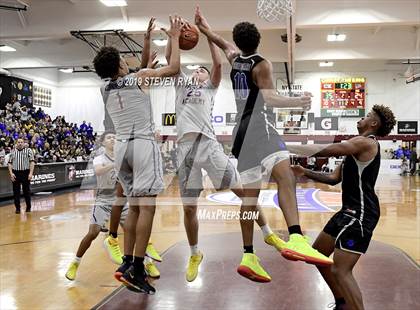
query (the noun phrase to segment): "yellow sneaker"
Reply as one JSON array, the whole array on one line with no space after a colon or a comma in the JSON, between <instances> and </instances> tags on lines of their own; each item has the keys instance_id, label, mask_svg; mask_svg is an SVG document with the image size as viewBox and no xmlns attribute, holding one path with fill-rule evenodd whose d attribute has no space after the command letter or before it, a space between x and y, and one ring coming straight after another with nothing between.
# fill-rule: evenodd
<instances>
[{"instance_id":1,"label":"yellow sneaker","mask_svg":"<svg viewBox=\"0 0 420 310\"><path fill-rule=\"evenodd\" d=\"M68 280L73 281L75 279L77 271L79 264L79 263L72 261L74 262L71 262L65 275L65 276Z\"/></svg>"},{"instance_id":2,"label":"yellow sneaker","mask_svg":"<svg viewBox=\"0 0 420 310\"><path fill-rule=\"evenodd\" d=\"M145 263L145 270L148 276L155 279L160 278L160 272L157 267L153 262L147 262L149 263Z\"/></svg>"},{"instance_id":3,"label":"yellow sneaker","mask_svg":"<svg viewBox=\"0 0 420 310\"><path fill-rule=\"evenodd\" d=\"M113 238L111 235L106 238L105 237L104 243L103 243L107 253L112 262L116 264L121 265L123 261L122 255L123 256L119 246L118 238Z\"/></svg>"},{"instance_id":4,"label":"yellow sneaker","mask_svg":"<svg viewBox=\"0 0 420 310\"><path fill-rule=\"evenodd\" d=\"M266 243L274 247L279 251L281 251L284 247L286 243L285 241L280 238L277 234L273 233L270 234L264 238L265 243Z\"/></svg>"},{"instance_id":5,"label":"yellow sneaker","mask_svg":"<svg viewBox=\"0 0 420 310\"><path fill-rule=\"evenodd\" d=\"M198 274L198 268L203 258L203 255L200 251L198 254L192 255L190 257L187 269L186 276L186 280L189 282L191 282L195 280Z\"/></svg>"},{"instance_id":6,"label":"yellow sneaker","mask_svg":"<svg viewBox=\"0 0 420 310\"><path fill-rule=\"evenodd\" d=\"M327 266L333 264L333 260L327 257L311 247L312 246L308 243L308 239L303 236L299 234L292 234L289 236L289 240L281 251L281 255L287 259L295 261L299 260L307 263L316 265L321 266Z\"/></svg>"},{"instance_id":7,"label":"yellow sneaker","mask_svg":"<svg viewBox=\"0 0 420 310\"><path fill-rule=\"evenodd\" d=\"M262 267L259 262L259 258L255 254L251 253L244 253L240 265L237 270L238 273L244 277L256 282L271 282L271 277Z\"/></svg>"},{"instance_id":8,"label":"yellow sneaker","mask_svg":"<svg viewBox=\"0 0 420 310\"><path fill-rule=\"evenodd\" d=\"M161 257L151 242L149 242L146 249L146 256L147 256L152 259L159 262L162 262L162 258Z\"/></svg>"}]
</instances>

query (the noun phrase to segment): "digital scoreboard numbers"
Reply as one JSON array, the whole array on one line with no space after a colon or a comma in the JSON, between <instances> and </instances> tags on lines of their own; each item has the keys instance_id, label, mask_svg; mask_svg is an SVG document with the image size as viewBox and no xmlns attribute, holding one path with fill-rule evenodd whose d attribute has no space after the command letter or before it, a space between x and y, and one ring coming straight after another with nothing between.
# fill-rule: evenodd
<instances>
[{"instance_id":1,"label":"digital scoreboard numbers","mask_svg":"<svg viewBox=\"0 0 420 310\"><path fill-rule=\"evenodd\" d=\"M321 117L331 117L335 116L342 117L361 117L365 115L365 85L366 81L365 78L347 78L337 78L321 79Z\"/></svg>"}]
</instances>

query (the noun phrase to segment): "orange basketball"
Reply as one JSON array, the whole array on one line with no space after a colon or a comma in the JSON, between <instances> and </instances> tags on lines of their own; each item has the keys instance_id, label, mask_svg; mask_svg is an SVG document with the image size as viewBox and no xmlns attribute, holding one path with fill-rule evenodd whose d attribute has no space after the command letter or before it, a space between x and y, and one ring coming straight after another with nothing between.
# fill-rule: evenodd
<instances>
[{"instance_id":1,"label":"orange basketball","mask_svg":"<svg viewBox=\"0 0 420 310\"><path fill-rule=\"evenodd\" d=\"M179 45L180 49L185 50L190 50L194 48L197 44L199 40L199 32L198 28L194 25L191 25L191 28L187 29L188 28L184 28L181 32L181 34L179 40Z\"/></svg>"}]
</instances>

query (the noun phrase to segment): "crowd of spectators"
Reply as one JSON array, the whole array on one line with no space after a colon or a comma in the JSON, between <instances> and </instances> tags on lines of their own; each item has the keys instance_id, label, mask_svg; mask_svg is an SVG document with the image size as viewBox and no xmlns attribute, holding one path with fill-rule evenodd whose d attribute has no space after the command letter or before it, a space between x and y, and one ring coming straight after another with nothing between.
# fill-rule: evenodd
<instances>
[{"instance_id":1,"label":"crowd of spectators","mask_svg":"<svg viewBox=\"0 0 420 310\"><path fill-rule=\"evenodd\" d=\"M0 165L5 165L7 160L7 155L13 150L15 142L18 138L22 138L27 146L31 148L34 154L36 163L68 162L77 161L88 160L90 154L94 148L94 144L96 139L96 135L91 124L85 121L79 126L75 123L68 123L63 116L57 116L54 120L40 108L36 109L28 108L17 103L13 104L8 103L3 110L0 110Z\"/></svg>"},{"instance_id":2,"label":"crowd of spectators","mask_svg":"<svg viewBox=\"0 0 420 310\"><path fill-rule=\"evenodd\" d=\"M385 157L388 159L402 159L407 158L405 159L410 159L412 151L409 147L402 147L401 145L396 149L386 149L385 152Z\"/></svg>"}]
</instances>

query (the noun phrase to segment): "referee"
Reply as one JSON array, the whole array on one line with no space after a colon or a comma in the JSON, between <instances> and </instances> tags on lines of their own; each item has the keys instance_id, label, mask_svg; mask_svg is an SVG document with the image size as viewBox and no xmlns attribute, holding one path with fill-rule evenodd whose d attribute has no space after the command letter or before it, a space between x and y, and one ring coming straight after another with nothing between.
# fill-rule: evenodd
<instances>
[{"instance_id":1,"label":"referee","mask_svg":"<svg viewBox=\"0 0 420 310\"><path fill-rule=\"evenodd\" d=\"M19 138L16 142L16 148L11 152L8 164L10 177L13 185L14 201L16 209L15 213L18 214L20 213L20 194L21 186L22 184L23 192L26 204L26 212L31 212L30 182L32 178L35 164L34 161L34 156L32 151L29 147L24 147L24 143L23 139Z\"/></svg>"}]
</instances>

